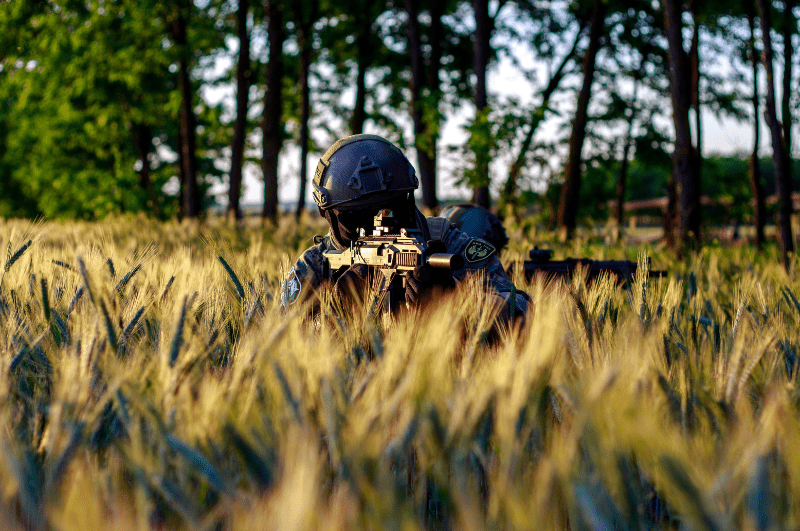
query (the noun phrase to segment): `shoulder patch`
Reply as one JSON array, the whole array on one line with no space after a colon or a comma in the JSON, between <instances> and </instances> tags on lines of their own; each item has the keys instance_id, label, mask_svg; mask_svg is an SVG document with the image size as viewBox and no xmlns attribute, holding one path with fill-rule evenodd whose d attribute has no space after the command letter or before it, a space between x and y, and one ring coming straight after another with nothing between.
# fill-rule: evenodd
<instances>
[{"instance_id":1,"label":"shoulder patch","mask_svg":"<svg viewBox=\"0 0 800 531\"><path fill-rule=\"evenodd\" d=\"M488 258L495 252L495 248L487 242L476 238L472 238L465 248L463 253L467 262L472 263L479 262Z\"/></svg>"},{"instance_id":2,"label":"shoulder patch","mask_svg":"<svg viewBox=\"0 0 800 531\"><path fill-rule=\"evenodd\" d=\"M290 270L281 288L281 305L285 308L297 301L299 297L301 289L301 284L299 279L293 266Z\"/></svg>"}]
</instances>

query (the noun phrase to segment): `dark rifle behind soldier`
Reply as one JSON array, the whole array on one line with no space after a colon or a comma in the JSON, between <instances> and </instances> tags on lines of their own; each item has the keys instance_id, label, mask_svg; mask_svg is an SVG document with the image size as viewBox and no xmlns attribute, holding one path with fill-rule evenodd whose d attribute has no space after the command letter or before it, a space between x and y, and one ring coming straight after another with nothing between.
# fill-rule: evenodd
<instances>
[{"instance_id":1,"label":"dark rifle behind soldier","mask_svg":"<svg viewBox=\"0 0 800 531\"><path fill-rule=\"evenodd\" d=\"M601 261L584 258L568 258L564 260L552 260L553 251L548 249L535 248L529 252L529 259L522 262L525 278L529 280L536 276L547 278L571 278L577 271L582 270L587 282L591 282L603 275L611 275L621 282L633 282L638 269L638 263L630 261ZM440 215L450 220L461 230L474 237L481 238L493 244L499 254L509 241L501 221L498 217L482 207L467 203L446 207ZM658 278L666 276L666 272L650 270L648 263L647 272L648 278ZM514 266L510 264L506 273L512 275Z\"/></svg>"}]
</instances>

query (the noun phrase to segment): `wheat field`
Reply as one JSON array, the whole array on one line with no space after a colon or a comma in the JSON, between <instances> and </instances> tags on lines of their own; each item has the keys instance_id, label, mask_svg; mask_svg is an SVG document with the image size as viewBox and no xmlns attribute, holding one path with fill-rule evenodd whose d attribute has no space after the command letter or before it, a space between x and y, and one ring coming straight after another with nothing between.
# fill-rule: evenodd
<instances>
[{"instance_id":1,"label":"wheat field","mask_svg":"<svg viewBox=\"0 0 800 531\"><path fill-rule=\"evenodd\" d=\"M201 226L122 217L100 223L0 221L0 248L6 248L0 285L0 524L3 529L63 530L126 529L291 530L320 529L572 529L797 529L800 525L800 429L797 356L800 351L800 282L780 269L774 249L708 247L677 263L662 249L606 244L594 233L565 246L533 226L514 226L504 262L520 260L533 245L554 247L557 256L645 260L669 271L669 278L649 281L642 276L622 288L606 278L592 284L514 280L531 295L534 305L524 326L492 333L493 311L474 282L466 282L435 305L402 314L391 324L371 320L365 304L346 312L323 293L320 318L312 321L298 304L280 313L279 283L294 259L324 227L319 220L282 220L279 226L234 228L212 220Z\"/></svg>"}]
</instances>

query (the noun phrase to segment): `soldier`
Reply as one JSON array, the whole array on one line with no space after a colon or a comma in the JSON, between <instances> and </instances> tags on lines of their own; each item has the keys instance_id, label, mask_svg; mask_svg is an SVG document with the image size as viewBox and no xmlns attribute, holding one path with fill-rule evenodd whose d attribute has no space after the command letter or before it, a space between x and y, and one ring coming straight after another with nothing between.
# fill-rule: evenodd
<instances>
[{"instance_id":1,"label":"soldier","mask_svg":"<svg viewBox=\"0 0 800 531\"><path fill-rule=\"evenodd\" d=\"M328 222L330 229L326 236L315 236L315 245L304 252L289 271L281 290L282 306L286 308L314 292L327 282L331 282L340 296L345 297L354 290L362 293L371 286L369 266L355 264L337 278L325 278L323 252L334 249L347 249L359 236L359 229L364 229L369 235L375 214L387 208L401 227L420 229L426 242L436 242L447 253L463 255L464 266L456 270L434 271L427 266L419 266L408 278L404 296L407 304L418 304L422 298L442 288L452 287L472 273L484 272L484 288L488 296L495 297L502 308L501 314L508 315L514 294L513 307L517 316L524 316L530 299L526 293L516 290L502 267L494 246L484 240L472 237L461 231L448 219L436 217L425 218L415 206L413 194L419 183L412 165L398 148L381 136L360 134L343 138L334 143L318 163L313 182L313 196L320 213Z\"/></svg>"},{"instance_id":2,"label":"soldier","mask_svg":"<svg viewBox=\"0 0 800 531\"><path fill-rule=\"evenodd\" d=\"M440 213L440 217L449 219L460 230L472 236L483 239L495 246L498 257L509 241L504 227L500 218L484 208L470 203L463 203L445 207Z\"/></svg>"}]
</instances>

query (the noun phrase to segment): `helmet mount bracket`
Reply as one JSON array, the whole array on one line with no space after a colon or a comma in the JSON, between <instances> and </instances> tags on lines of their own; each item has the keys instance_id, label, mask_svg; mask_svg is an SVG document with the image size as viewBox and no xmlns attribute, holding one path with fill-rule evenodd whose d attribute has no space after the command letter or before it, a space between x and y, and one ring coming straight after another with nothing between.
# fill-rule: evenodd
<instances>
[{"instance_id":1,"label":"helmet mount bracket","mask_svg":"<svg viewBox=\"0 0 800 531\"><path fill-rule=\"evenodd\" d=\"M366 205L378 204L387 198L410 192L418 188L419 183L413 167L400 149L387 140L377 135L361 134L343 138L334 143L318 162L313 180L313 199L322 211L340 206L355 210Z\"/></svg>"},{"instance_id":2,"label":"helmet mount bracket","mask_svg":"<svg viewBox=\"0 0 800 531\"><path fill-rule=\"evenodd\" d=\"M357 192L366 193L381 191L386 189L383 173L380 167L376 164L368 157L364 156L360 160L358 165L348 181L348 187Z\"/></svg>"}]
</instances>

